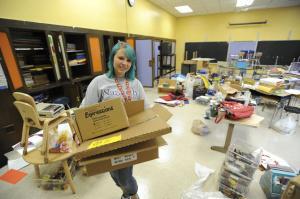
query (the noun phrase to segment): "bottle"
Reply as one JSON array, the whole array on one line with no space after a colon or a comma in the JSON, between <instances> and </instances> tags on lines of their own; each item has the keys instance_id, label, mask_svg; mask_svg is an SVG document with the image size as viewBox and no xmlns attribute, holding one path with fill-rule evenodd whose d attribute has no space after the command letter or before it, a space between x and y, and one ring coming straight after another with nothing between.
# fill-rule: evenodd
<instances>
[{"instance_id":1,"label":"bottle","mask_svg":"<svg viewBox=\"0 0 300 199\"><path fill-rule=\"evenodd\" d=\"M245 101L244 105L247 106L248 106L250 100L251 92L250 91L246 91L245 94Z\"/></svg>"}]
</instances>

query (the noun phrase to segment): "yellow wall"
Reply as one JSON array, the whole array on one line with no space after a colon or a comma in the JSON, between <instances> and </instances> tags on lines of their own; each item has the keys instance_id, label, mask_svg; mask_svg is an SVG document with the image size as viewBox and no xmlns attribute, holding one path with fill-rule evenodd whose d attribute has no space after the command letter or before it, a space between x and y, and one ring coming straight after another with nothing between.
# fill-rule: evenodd
<instances>
[{"instance_id":1,"label":"yellow wall","mask_svg":"<svg viewBox=\"0 0 300 199\"><path fill-rule=\"evenodd\" d=\"M145 0L137 0L135 7L129 7L126 0L0 0L0 18L12 19L51 24L79 27L93 29L104 30L127 33L175 39L175 30L176 18L163 10ZM126 21L126 16L128 17Z\"/></svg>"},{"instance_id":2,"label":"yellow wall","mask_svg":"<svg viewBox=\"0 0 300 199\"><path fill-rule=\"evenodd\" d=\"M177 65L177 71L180 71L181 65L184 58L184 48L185 42L217 41L247 41L266 40L277 40L300 39L300 7L291 7L289 8L269 9L244 12L216 14L200 16L177 18L176 29L176 53L177 57L176 61ZM228 22L233 23L257 21L262 21L267 19L268 23L263 25L258 25L234 27L228 27Z\"/></svg>"},{"instance_id":3,"label":"yellow wall","mask_svg":"<svg viewBox=\"0 0 300 199\"><path fill-rule=\"evenodd\" d=\"M153 4L146 0L137 0L136 5L132 8L127 5L127 0L27 0L0 0L0 18L30 21L35 22L70 26L127 33L165 38L176 39L177 69L179 72L184 56L184 46L185 42L216 41L238 41L273 40L300 39L300 7L296 7L272 9L233 13L217 14L190 17L176 18ZM268 20L268 24L263 25L236 27L228 27L229 22L233 23L266 20Z\"/></svg>"}]
</instances>

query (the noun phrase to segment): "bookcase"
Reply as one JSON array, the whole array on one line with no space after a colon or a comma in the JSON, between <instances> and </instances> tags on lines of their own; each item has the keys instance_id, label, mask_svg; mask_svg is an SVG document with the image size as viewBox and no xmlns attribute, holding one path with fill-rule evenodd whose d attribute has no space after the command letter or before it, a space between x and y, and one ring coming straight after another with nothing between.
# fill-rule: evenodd
<instances>
[{"instance_id":1,"label":"bookcase","mask_svg":"<svg viewBox=\"0 0 300 199\"><path fill-rule=\"evenodd\" d=\"M105 67L107 71L107 61L108 63L110 53L113 46L117 43L119 42L117 41L125 41L126 37L121 35L103 35L104 48L105 58Z\"/></svg>"},{"instance_id":2,"label":"bookcase","mask_svg":"<svg viewBox=\"0 0 300 199\"><path fill-rule=\"evenodd\" d=\"M65 48L67 63L70 73L70 77L73 79L91 75L91 70L88 53L87 44L87 39L85 34L69 33L64 33L65 41Z\"/></svg>"},{"instance_id":3,"label":"bookcase","mask_svg":"<svg viewBox=\"0 0 300 199\"><path fill-rule=\"evenodd\" d=\"M161 77L176 71L176 60L175 47L175 43L173 42L162 41L160 45L160 54L159 54L157 59L160 60L158 69L159 71L159 76Z\"/></svg>"},{"instance_id":4,"label":"bookcase","mask_svg":"<svg viewBox=\"0 0 300 199\"><path fill-rule=\"evenodd\" d=\"M26 86L27 87L35 87L56 82L59 78L59 71L56 71L52 62L49 54L49 50L46 38L45 31L30 30L22 29L10 29L10 35L13 49L15 52L17 63L19 67L21 75Z\"/></svg>"}]
</instances>

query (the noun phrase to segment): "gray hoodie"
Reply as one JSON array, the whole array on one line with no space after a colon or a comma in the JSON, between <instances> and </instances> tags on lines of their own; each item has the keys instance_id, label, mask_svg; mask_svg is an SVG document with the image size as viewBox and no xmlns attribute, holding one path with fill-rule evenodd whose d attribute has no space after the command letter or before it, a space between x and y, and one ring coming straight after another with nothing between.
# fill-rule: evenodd
<instances>
[{"instance_id":1,"label":"gray hoodie","mask_svg":"<svg viewBox=\"0 0 300 199\"><path fill-rule=\"evenodd\" d=\"M86 93L86 95L82 102L80 106L81 107L94 104L100 102L119 97L123 99L122 95L118 89L114 78L110 78L105 74L98 76L94 78L88 86ZM146 108L150 107L146 99L145 93L142 85L139 80L135 78L134 80L129 80L129 84L131 91L131 93L132 101L139 100L143 99L145 102L145 108ZM126 94L126 87L125 78L118 78L119 82L123 89Z\"/></svg>"}]
</instances>

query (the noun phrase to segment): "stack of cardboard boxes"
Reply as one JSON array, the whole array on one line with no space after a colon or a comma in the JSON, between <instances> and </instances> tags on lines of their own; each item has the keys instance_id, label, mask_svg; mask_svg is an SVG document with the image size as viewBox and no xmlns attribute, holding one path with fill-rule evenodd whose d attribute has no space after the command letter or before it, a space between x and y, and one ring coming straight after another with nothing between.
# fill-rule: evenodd
<instances>
[{"instance_id":1,"label":"stack of cardboard boxes","mask_svg":"<svg viewBox=\"0 0 300 199\"><path fill-rule=\"evenodd\" d=\"M79 165L83 167L84 172L87 176L123 168L139 163L158 158L158 148L167 144L160 136L171 132L171 128L166 122L171 117L171 113L159 105L155 105L153 108L144 110L144 101L135 101L123 104L121 100L118 98L75 110L75 116L79 131L79 136L80 145L76 150L75 159L79 161Z\"/></svg>"}]
</instances>

